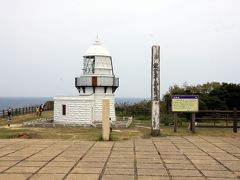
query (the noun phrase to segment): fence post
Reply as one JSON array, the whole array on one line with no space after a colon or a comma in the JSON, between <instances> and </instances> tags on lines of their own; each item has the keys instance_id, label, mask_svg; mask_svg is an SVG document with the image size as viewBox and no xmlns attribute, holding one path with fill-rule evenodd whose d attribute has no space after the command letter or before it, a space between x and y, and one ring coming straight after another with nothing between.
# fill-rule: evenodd
<instances>
[{"instance_id":1,"label":"fence post","mask_svg":"<svg viewBox=\"0 0 240 180\"><path fill-rule=\"evenodd\" d=\"M5 116L4 111L4 109L2 114L3 118Z\"/></svg>"},{"instance_id":2,"label":"fence post","mask_svg":"<svg viewBox=\"0 0 240 180\"><path fill-rule=\"evenodd\" d=\"M238 124L237 113L237 108L234 108L234 112L233 110L234 114L233 119L233 132L236 133L237 133Z\"/></svg>"},{"instance_id":3,"label":"fence post","mask_svg":"<svg viewBox=\"0 0 240 180\"><path fill-rule=\"evenodd\" d=\"M229 115L227 113L226 120L226 125L228 128L228 121Z\"/></svg>"},{"instance_id":4,"label":"fence post","mask_svg":"<svg viewBox=\"0 0 240 180\"><path fill-rule=\"evenodd\" d=\"M177 132L177 113L176 112L173 114L174 118L174 132Z\"/></svg>"},{"instance_id":5,"label":"fence post","mask_svg":"<svg viewBox=\"0 0 240 180\"><path fill-rule=\"evenodd\" d=\"M191 129L192 127L191 131L192 129L192 133L195 133L195 121L196 115L194 111L192 114L192 124Z\"/></svg>"}]
</instances>

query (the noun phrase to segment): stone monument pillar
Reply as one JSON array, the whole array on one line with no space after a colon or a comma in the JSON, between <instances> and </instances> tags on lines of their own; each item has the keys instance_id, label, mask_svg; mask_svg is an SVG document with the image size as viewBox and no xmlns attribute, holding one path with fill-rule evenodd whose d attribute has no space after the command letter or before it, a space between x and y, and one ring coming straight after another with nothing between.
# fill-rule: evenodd
<instances>
[{"instance_id":1,"label":"stone monument pillar","mask_svg":"<svg viewBox=\"0 0 240 180\"><path fill-rule=\"evenodd\" d=\"M151 74L151 95L152 109L152 113L151 117L152 121L152 132L151 132L153 136L157 136L160 135L160 128L159 124L160 114L160 46L152 46L152 55Z\"/></svg>"},{"instance_id":2,"label":"stone monument pillar","mask_svg":"<svg viewBox=\"0 0 240 180\"><path fill-rule=\"evenodd\" d=\"M109 100L110 99L104 98L102 102L103 103L102 108L102 137L104 141L109 141L110 131L110 125L109 116L109 112L110 106L109 108L110 103Z\"/></svg>"}]
</instances>

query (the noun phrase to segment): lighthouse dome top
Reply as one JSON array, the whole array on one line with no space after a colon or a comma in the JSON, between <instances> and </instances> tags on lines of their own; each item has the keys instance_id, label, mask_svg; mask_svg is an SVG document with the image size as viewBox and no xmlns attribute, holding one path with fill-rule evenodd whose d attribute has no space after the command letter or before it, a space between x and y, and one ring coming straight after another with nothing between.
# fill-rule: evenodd
<instances>
[{"instance_id":1,"label":"lighthouse dome top","mask_svg":"<svg viewBox=\"0 0 240 180\"><path fill-rule=\"evenodd\" d=\"M98 40L96 40L91 47L86 50L88 51L86 51L84 56L111 56L109 52L106 48L102 46L101 42Z\"/></svg>"}]
</instances>

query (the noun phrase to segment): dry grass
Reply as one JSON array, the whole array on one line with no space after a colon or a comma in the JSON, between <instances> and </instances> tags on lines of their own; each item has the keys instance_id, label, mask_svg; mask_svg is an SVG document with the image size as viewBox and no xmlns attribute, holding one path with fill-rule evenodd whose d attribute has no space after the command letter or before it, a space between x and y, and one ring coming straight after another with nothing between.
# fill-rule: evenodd
<instances>
[{"instance_id":1,"label":"dry grass","mask_svg":"<svg viewBox=\"0 0 240 180\"><path fill-rule=\"evenodd\" d=\"M90 140L101 140L101 129L93 128L94 127L88 128L73 127L55 128L32 128L20 127L20 124L23 122L39 118L39 117L34 114L27 114L13 117L13 124L9 129L6 125L6 119L0 119L0 138L27 138L50 139L67 139ZM161 126L161 136L192 136L192 135L196 136L200 135L201 136L223 136L240 137L240 133L233 133L231 128L196 128L196 133L194 134L188 131L187 126L179 127L177 133L173 132L173 126ZM151 120L134 120L132 125L126 129L113 129L113 132L111 134L111 140L115 141L118 140L123 140L141 138L150 138L151 128L150 130L151 124ZM48 111L49 112L44 112L42 117L51 117L54 112Z\"/></svg>"},{"instance_id":2,"label":"dry grass","mask_svg":"<svg viewBox=\"0 0 240 180\"><path fill-rule=\"evenodd\" d=\"M24 122L37 119L42 117L43 118L48 118L53 116L53 111L45 111L43 112L41 117L38 116L34 113L27 114L14 116L12 118L12 124L20 124ZM7 117L3 118L0 118L0 126L8 125L7 124Z\"/></svg>"}]
</instances>

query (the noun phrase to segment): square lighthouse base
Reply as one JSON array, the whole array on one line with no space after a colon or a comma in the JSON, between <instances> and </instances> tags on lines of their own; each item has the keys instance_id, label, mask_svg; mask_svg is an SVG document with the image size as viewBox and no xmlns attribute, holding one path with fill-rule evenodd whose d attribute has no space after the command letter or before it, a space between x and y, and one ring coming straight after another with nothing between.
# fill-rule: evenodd
<instances>
[{"instance_id":1,"label":"square lighthouse base","mask_svg":"<svg viewBox=\"0 0 240 180\"><path fill-rule=\"evenodd\" d=\"M54 122L68 124L86 124L101 123L102 121L102 106L103 108L102 102L103 104L102 99L107 97L110 101L110 112L109 116L113 122L114 121L116 120L115 111L115 99L114 95L104 95L96 96L94 93L93 95L85 96L80 96L58 97L54 97Z\"/></svg>"}]
</instances>

